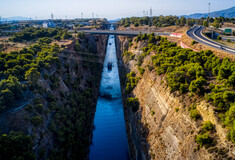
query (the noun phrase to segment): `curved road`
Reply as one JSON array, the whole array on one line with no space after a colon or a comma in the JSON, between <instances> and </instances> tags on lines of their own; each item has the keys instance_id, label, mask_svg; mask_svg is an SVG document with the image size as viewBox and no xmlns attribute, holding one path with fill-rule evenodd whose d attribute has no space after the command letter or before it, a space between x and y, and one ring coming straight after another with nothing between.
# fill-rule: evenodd
<instances>
[{"instance_id":1,"label":"curved road","mask_svg":"<svg viewBox=\"0 0 235 160\"><path fill-rule=\"evenodd\" d=\"M187 35L193 39L208 46L213 47L217 49L221 49L220 50L235 54L235 50L226 46L220 44L206 37L202 34L202 30L205 28L201 26L196 26L187 31Z\"/></svg>"}]
</instances>

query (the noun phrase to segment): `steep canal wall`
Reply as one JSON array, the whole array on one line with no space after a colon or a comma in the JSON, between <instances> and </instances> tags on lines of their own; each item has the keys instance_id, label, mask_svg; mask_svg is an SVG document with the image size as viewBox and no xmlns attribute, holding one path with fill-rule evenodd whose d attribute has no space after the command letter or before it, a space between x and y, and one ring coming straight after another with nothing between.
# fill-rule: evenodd
<instances>
[{"instance_id":1,"label":"steep canal wall","mask_svg":"<svg viewBox=\"0 0 235 160\"><path fill-rule=\"evenodd\" d=\"M92 141L90 148L89 159L92 160L111 160L109 159L118 160L128 160L129 158L128 144L127 140L125 123L124 116L122 97L120 85L118 66L116 53L115 36L111 34L108 39L106 54L103 66L103 70L102 75L99 92L99 97L97 102L95 115L94 122L94 127Z\"/></svg>"},{"instance_id":2,"label":"steep canal wall","mask_svg":"<svg viewBox=\"0 0 235 160\"><path fill-rule=\"evenodd\" d=\"M122 90L126 123L131 159L153 159L157 160L174 159L180 160L184 159L189 160L199 160L224 159L221 157L226 157L232 159L234 158L234 145L226 139L226 129L222 127L214 113L213 106L203 100L194 101L186 95L181 95L178 93L172 93L167 85L167 82L164 75L159 76L151 65L151 56L155 54L149 53L143 60L141 67L138 67L137 62L138 56L142 54L143 52L142 48L147 46L147 42L137 42L131 38L119 36L116 40L119 50L118 49L119 61L119 69L121 77ZM202 121L207 121L210 120L215 126L214 139L218 142L208 149L208 146L200 147L194 138L200 133ZM127 73L135 72L135 78L138 82L131 93L126 92ZM201 116L201 120L197 121L194 120L190 117L189 106L195 103ZM128 101L127 101L129 97L138 98L139 108L134 110L133 109ZM125 50L130 52L124 55ZM130 54L133 58L130 58Z\"/></svg>"}]
</instances>

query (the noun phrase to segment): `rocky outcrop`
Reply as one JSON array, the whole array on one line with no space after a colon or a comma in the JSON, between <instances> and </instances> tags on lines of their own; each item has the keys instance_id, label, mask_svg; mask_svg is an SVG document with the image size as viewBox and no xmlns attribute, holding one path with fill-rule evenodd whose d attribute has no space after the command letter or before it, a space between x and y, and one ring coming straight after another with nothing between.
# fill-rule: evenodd
<instances>
[{"instance_id":1,"label":"rocky outcrop","mask_svg":"<svg viewBox=\"0 0 235 160\"><path fill-rule=\"evenodd\" d=\"M216 147L219 148L227 149L228 152L226 157L229 156L235 158L234 145L226 139L226 130L218 120L212 106L200 97L196 97L190 98L188 94L181 95L177 92L171 93L166 81L164 75L158 76L154 70L150 71L148 70L147 65L151 59L151 54L145 58L142 68L145 68L145 72L142 77L138 72L138 71L135 59L127 61L125 57L122 57L122 61L120 61L124 67L120 68L120 72L122 76L123 88L122 86L124 102L128 96L137 97L139 100L139 109L135 113L127 106L125 106L125 113L129 144L131 153L131 159L167 159L171 160L174 159L180 160L184 159L189 160L201 160L220 159L221 157L216 153L211 153L204 147L200 148L195 141L195 137L200 131L202 122L210 120L215 126L215 130L216 130L214 138L217 142ZM125 75L131 71L134 71L140 77L141 77L136 86L130 95L125 95ZM200 121L194 121L190 116L188 109L191 104L195 104L202 117ZM142 53L141 49L144 45L139 43L128 49L137 56L138 54ZM128 46L127 38L123 37L119 37L117 40L120 48L119 55L124 47Z\"/></svg>"},{"instance_id":2,"label":"rocky outcrop","mask_svg":"<svg viewBox=\"0 0 235 160\"><path fill-rule=\"evenodd\" d=\"M47 69L41 72L41 76L38 82L38 87L36 91L32 92L32 98L20 108L9 113L0 114L0 127L1 133L8 133L13 130L16 131L22 131L32 136L34 141L34 146L33 151L36 153L37 159L47 159L50 151L59 146L54 146L56 129L62 126L66 126L65 122L56 121L55 114L58 119L56 108L50 108L50 101L47 100L47 95L51 94L56 102L56 106L59 107L63 106L63 109L67 110L70 109L70 95L73 94L78 96L86 92L87 94L91 93L91 97L86 97L86 101L93 102L87 107L89 111L83 111L91 116L89 117L94 117L96 102L98 97L99 85L101 76L104 57L106 49L107 37L106 35L86 35L85 40L80 40L80 45L83 50L78 52L74 51L75 40L70 44L60 53L58 53L59 63L51 66ZM43 121L41 124L36 126L30 122L33 116L39 116ZM89 119L87 126L91 126L89 130L84 131L88 137L92 130L92 119ZM40 106L36 104L35 99L39 99ZM83 150L88 153L88 146ZM39 155L43 153L45 155Z\"/></svg>"}]
</instances>

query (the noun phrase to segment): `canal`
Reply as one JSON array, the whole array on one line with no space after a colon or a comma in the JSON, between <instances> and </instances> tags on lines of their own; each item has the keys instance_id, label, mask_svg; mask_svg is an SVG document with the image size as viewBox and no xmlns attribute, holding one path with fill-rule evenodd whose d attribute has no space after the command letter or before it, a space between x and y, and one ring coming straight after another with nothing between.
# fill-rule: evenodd
<instances>
[{"instance_id":1,"label":"canal","mask_svg":"<svg viewBox=\"0 0 235 160\"><path fill-rule=\"evenodd\" d=\"M115 39L114 35L109 35L108 40L105 59L104 62L100 88L100 94L97 102L96 111L94 119L94 128L93 132L92 143L90 146L89 160L129 160L128 144L125 125L123 106L120 84L118 66L116 52ZM110 28L113 30L113 27Z\"/></svg>"}]
</instances>

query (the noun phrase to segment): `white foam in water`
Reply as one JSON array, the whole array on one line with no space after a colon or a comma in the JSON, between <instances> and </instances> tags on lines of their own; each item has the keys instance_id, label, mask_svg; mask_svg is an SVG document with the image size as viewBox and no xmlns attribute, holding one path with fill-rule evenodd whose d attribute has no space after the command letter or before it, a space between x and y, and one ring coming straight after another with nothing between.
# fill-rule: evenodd
<instances>
[{"instance_id":1,"label":"white foam in water","mask_svg":"<svg viewBox=\"0 0 235 160\"><path fill-rule=\"evenodd\" d=\"M115 39L113 35L110 35L108 39L106 55L104 63L102 76L100 90L100 96L97 103L95 116L94 121L94 128L93 132L92 143L90 146L89 160L129 160L128 151L128 145L126 133L123 106L121 95L120 83L117 62L116 52ZM110 61L112 64L112 70L108 69L108 64ZM113 30L113 27L110 28Z\"/></svg>"}]
</instances>

